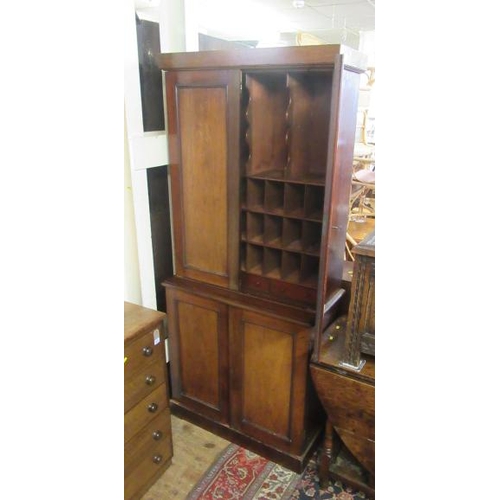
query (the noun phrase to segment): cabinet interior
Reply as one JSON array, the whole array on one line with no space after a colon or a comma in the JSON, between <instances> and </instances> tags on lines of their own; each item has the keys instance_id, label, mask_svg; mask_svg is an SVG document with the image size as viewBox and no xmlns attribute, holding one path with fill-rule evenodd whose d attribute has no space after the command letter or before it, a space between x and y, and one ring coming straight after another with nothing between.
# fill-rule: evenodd
<instances>
[{"instance_id":1,"label":"cabinet interior","mask_svg":"<svg viewBox=\"0 0 500 500\"><path fill-rule=\"evenodd\" d=\"M291 71L248 71L243 73L242 98L242 148L240 268L241 273L277 280L292 287L296 285L313 289L317 288L326 176L332 83L332 70L295 70ZM251 294L253 280L245 280L243 275L243 288ZM258 281L258 294L263 292L262 283ZM271 286L269 290L284 290ZM315 294L308 294L308 302Z\"/></svg>"}]
</instances>

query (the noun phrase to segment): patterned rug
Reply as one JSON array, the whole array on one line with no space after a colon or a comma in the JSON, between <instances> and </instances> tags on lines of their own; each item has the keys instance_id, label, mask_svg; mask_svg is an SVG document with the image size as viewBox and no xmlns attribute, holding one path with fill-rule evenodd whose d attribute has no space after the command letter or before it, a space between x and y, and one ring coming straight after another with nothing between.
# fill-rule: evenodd
<instances>
[{"instance_id":1,"label":"patterned rug","mask_svg":"<svg viewBox=\"0 0 500 500\"><path fill-rule=\"evenodd\" d=\"M263 458L232 443L224 451L187 496L186 500L309 500L313 499L322 500L368 500L364 493L355 491L338 481L331 485L325 490L320 488L316 461L316 455L314 455L301 475Z\"/></svg>"}]
</instances>

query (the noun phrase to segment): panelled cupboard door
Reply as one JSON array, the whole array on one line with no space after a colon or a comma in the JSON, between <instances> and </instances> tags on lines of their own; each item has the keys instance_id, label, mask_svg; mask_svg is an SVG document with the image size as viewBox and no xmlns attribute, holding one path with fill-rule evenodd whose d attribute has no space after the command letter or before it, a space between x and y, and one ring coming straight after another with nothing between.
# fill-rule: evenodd
<instances>
[{"instance_id":1,"label":"panelled cupboard door","mask_svg":"<svg viewBox=\"0 0 500 500\"><path fill-rule=\"evenodd\" d=\"M230 308L231 382L231 425L248 435L283 450L298 454L303 443L304 420L304 407L307 364L308 334L303 326L280 319L247 310Z\"/></svg>"},{"instance_id":2,"label":"panelled cupboard door","mask_svg":"<svg viewBox=\"0 0 500 500\"><path fill-rule=\"evenodd\" d=\"M176 400L184 406L221 423L228 423L228 363L227 306L218 302L193 295L177 290L167 290L168 321L172 386L172 399Z\"/></svg>"},{"instance_id":3,"label":"panelled cupboard door","mask_svg":"<svg viewBox=\"0 0 500 500\"><path fill-rule=\"evenodd\" d=\"M217 71L176 71L166 73L166 96L168 115L169 149L172 189L172 206L174 226L175 275L230 288L237 289L238 255L239 162L240 92L241 73L235 70Z\"/></svg>"}]
</instances>

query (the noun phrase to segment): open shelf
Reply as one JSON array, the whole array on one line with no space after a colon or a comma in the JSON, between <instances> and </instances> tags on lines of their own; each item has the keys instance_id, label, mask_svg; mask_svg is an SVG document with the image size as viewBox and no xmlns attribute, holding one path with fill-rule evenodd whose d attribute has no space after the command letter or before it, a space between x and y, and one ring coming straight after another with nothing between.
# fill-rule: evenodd
<instances>
[{"instance_id":1,"label":"open shelf","mask_svg":"<svg viewBox=\"0 0 500 500\"><path fill-rule=\"evenodd\" d=\"M276 180L286 180L292 182L316 184L324 184L327 166L327 158L330 108L332 87L332 71L300 71L284 72L245 72L244 113L246 123L245 140L249 152L246 164L246 175Z\"/></svg>"},{"instance_id":2,"label":"open shelf","mask_svg":"<svg viewBox=\"0 0 500 500\"><path fill-rule=\"evenodd\" d=\"M319 258L305 255L302 255L301 261L300 278L301 283L305 286L315 287L317 283L318 279L319 267Z\"/></svg>"},{"instance_id":3,"label":"open shelf","mask_svg":"<svg viewBox=\"0 0 500 500\"><path fill-rule=\"evenodd\" d=\"M301 229L302 221L294 219L286 218L283 225L283 248L300 252L303 247L301 240Z\"/></svg>"},{"instance_id":4,"label":"open shelf","mask_svg":"<svg viewBox=\"0 0 500 500\"><path fill-rule=\"evenodd\" d=\"M264 250L263 273L266 276L271 278L280 279L281 275L281 252L278 250L266 247Z\"/></svg>"},{"instance_id":5,"label":"open shelf","mask_svg":"<svg viewBox=\"0 0 500 500\"><path fill-rule=\"evenodd\" d=\"M283 223L283 218L269 215L265 215L265 220L264 241L267 245L281 247L282 245Z\"/></svg>"},{"instance_id":6,"label":"open shelf","mask_svg":"<svg viewBox=\"0 0 500 500\"><path fill-rule=\"evenodd\" d=\"M241 269L247 273L286 284L285 288L254 278L248 281L260 287L259 292L266 288L266 293L288 294L288 298L301 295L301 288L315 289L317 285L321 244L327 162L329 122L333 72L321 70L293 71L244 72L242 135L243 146L242 169L242 262ZM298 291L290 291L289 286L296 287Z\"/></svg>"},{"instance_id":7,"label":"open shelf","mask_svg":"<svg viewBox=\"0 0 500 500\"><path fill-rule=\"evenodd\" d=\"M271 180L285 182L291 184L314 185L323 186L325 183L325 178L323 174L303 174L303 175L294 177L294 178L285 176L284 170L274 169L270 170L264 171L254 174L246 174L247 178L261 180Z\"/></svg>"},{"instance_id":8,"label":"open shelf","mask_svg":"<svg viewBox=\"0 0 500 500\"><path fill-rule=\"evenodd\" d=\"M282 214L284 213L284 184L279 182L269 181L265 181L265 194L264 205L265 211L269 213Z\"/></svg>"},{"instance_id":9,"label":"open shelf","mask_svg":"<svg viewBox=\"0 0 500 500\"><path fill-rule=\"evenodd\" d=\"M287 183L285 184L284 197L284 210L286 215L292 215L301 219L304 215L304 210L305 188L303 185L300 185Z\"/></svg>"},{"instance_id":10,"label":"open shelf","mask_svg":"<svg viewBox=\"0 0 500 500\"><path fill-rule=\"evenodd\" d=\"M262 180L247 179L246 184L246 205L249 209L262 210L264 209L264 202L265 184Z\"/></svg>"},{"instance_id":11,"label":"open shelf","mask_svg":"<svg viewBox=\"0 0 500 500\"><path fill-rule=\"evenodd\" d=\"M287 74L287 86L289 95L288 120L289 127L288 134L288 154L289 160L287 174L290 179L298 179L324 177L326 173L330 114L330 107L332 87L332 73L328 71L292 71Z\"/></svg>"},{"instance_id":12,"label":"open shelf","mask_svg":"<svg viewBox=\"0 0 500 500\"><path fill-rule=\"evenodd\" d=\"M314 186L308 185L305 189L304 212L305 218L317 220L322 220L323 213L324 197L324 188L319 186Z\"/></svg>"},{"instance_id":13,"label":"open shelf","mask_svg":"<svg viewBox=\"0 0 500 500\"><path fill-rule=\"evenodd\" d=\"M282 265L282 279L289 282L295 283L299 283L300 277L300 269L301 255L289 252L283 252Z\"/></svg>"},{"instance_id":14,"label":"open shelf","mask_svg":"<svg viewBox=\"0 0 500 500\"><path fill-rule=\"evenodd\" d=\"M245 268L246 272L261 275L263 267L262 268L263 258L263 248L259 246L248 244L246 247L245 257L246 259Z\"/></svg>"},{"instance_id":15,"label":"open shelf","mask_svg":"<svg viewBox=\"0 0 500 500\"><path fill-rule=\"evenodd\" d=\"M312 254L319 255L321 239L322 227L320 223L307 221L303 221L302 226L302 247L303 251Z\"/></svg>"},{"instance_id":16,"label":"open shelf","mask_svg":"<svg viewBox=\"0 0 500 500\"><path fill-rule=\"evenodd\" d=\"M289 100L286 84L287 77L285 72L270 72L262 73L245 73L245 84L247 100L245 115L248 126L246 133L246 141L250 150L250 154L247 163L247 174L257 174L264 171L275 170L283 172L287 163L286 135L287 131L286 112Z\"/></svg>"},{"instance_id":17,"label":"open shelf","mask_svg":"<svg viewBox=\"0 0 500 500\"><path fill-rule=\"evenodd\" d=\"M246 241L254 243L263 243L264 239L264 215L252 213L247 211L246 218Z\"/></svg>"}]
</instances>

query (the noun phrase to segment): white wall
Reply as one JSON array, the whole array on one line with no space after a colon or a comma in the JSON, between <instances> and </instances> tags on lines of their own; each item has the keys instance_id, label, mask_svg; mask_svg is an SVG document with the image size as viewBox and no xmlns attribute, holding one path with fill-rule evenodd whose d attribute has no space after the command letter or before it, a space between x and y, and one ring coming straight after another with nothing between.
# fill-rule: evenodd
<instances>
[{"instance_id":1,"label":"white wall","mask_svg":"<svg viewBox=\"0 0 500 500\"><path fill-rule=\"evenodd\" d=\"M132 182L130 170L130 157L127 136L127 128L125 122L124 127L124 300L130 302L141 305L142 304L141 287L136 229L132 187Z\"/></svg>"},{"instance_id":2,"label":"white wall","mask_svg":"<svg viewBox=\"0 0 500 500\"><path fill-rule=\"evenodd\" d=\"M368 58L368 62L367 67L376 67L375 60L375 31L366 31L364 32L360 32L359 51L367 54Z\"/></svg>"},{"instance_id":3,"label":"white wall","mask_svg":"<svg viewBox=\"0 0 500 500\"><path fill-rule=\"evenodd\" d=\"M132 195L131 200L133 208L133 222L135 222L137 267L134 263L132 248L125 249L131 258L131 267L125 266L125 296L134 296L137 301L139 296L137 291L136 266L139 270L140 304L156 310L156 299L150 215L147 182L147 169L168 164L167 136L165 132L143 132L136 26L135 20L136 4L133 0L127 0L125 15L124 40L124 89L126 136L129 159L129 167L125 177ZM185 51L184 0L162 0L159 5L160 15L160 40L162 52ZM132 217L126 220L126 234L132 235ZM134 238L130 237L125 244L132 245ZM136 7L143 8L139 1Z\"/></svg>"}]
</instances>

